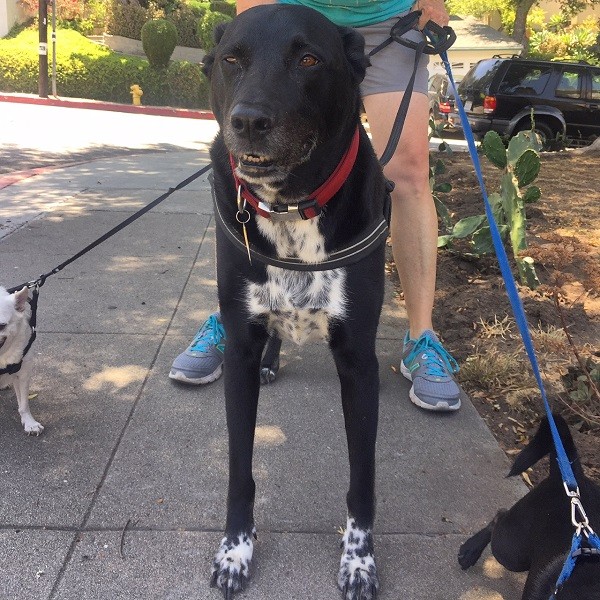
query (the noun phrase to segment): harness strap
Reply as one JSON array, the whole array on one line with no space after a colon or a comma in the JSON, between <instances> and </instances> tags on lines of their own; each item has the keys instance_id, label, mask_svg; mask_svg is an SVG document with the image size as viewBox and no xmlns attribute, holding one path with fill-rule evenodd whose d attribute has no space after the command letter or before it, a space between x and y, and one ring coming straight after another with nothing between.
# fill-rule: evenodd
<instances>
[{"instance_id":1,"label":"harness strap","mask_svg":"<svg viewBox=\"0 0 600 600\"><path fill-rule=\"evenodd\" d=\"M31 315L29 324L31 328L31 334L27 344L24 349L21 360L17 363L10 364L5 367L0 369L0 375L7 374L15 374L20 371L24 359L36 338L37 334L36 330L37 312L37 305L39 293L39 286L35 286L32 297L29 301L31 308Z\"/></svg>"},{"instance_id":2,"label":"harness strap","mask_svg":"<svg viewBox=\"0 0 600 600\"><path fill-rule=\"evenodd\" d=\"M214 211L216 222L236 248L246 256L249 250L252 259L267 265L295 271L324 271L343 267L357 262L374 250L388 238L388 224L385 218L373 224L365 235L359 240L345 247L330 254L328 259L322 262L314 263L307 263L295 257L276 258L262 253L251 245L247 246L245 241L241 234L239 233L227 223L220 210L213 189Z\"/></svg>"}]
</instances>

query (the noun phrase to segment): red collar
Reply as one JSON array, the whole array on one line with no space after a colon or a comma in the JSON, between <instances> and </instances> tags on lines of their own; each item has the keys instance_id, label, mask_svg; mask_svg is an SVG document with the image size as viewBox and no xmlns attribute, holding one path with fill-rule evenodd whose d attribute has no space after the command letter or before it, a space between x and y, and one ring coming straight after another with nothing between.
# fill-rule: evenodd
<instances>
[{"instance_id":1,"label":"red collar","mask_svg":"<svg viewBox=\"0 0 600 600\"><path fill-rule=\"evenodd\" d=\"M354 165L357 156L359 144L359 130L358 125L349 147L330 177L305 200L292 204L277 204L269 205L252 194L246 183L239 179L235 172L236 166L232 155L230 158L235 184L243 199L260 215L266 218L271 218L275 220L310 219L320 214L322 208L340 189L349 175Z\"/></svg>"}]
</instances>

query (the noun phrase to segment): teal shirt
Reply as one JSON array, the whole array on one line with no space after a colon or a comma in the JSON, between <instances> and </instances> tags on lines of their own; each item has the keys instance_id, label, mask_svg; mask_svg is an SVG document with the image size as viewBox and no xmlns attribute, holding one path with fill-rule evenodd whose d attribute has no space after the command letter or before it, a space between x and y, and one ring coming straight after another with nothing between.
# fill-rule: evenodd
<instances>
[{"instance_id":1,"label":"teal shirt","mask_svg":"<svg viewBox=\"0 0 600 600\"><path fill-rule=\"evenodd\" d=\"M414 0L278 0L282 3L291 4L300 4L314 9L320 12L336 24L344 26L359 27L384 21L409 10L414 3Z\"/></svg>"}]
</instances>

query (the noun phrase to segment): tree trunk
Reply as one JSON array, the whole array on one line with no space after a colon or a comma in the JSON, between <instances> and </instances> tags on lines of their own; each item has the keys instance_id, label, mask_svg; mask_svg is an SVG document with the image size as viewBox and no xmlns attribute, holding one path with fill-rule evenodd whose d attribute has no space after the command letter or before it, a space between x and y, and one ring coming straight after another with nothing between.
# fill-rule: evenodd
<instances>
[{"instance_id":1,"label":"tree trunk","mask_svg":"<svg viewBox=\"0 0 600 600\"><path fill-rule=\"evenodd\" d=\"M523 45L525 55L527 53L528 42L526 36L526 23L528 14L530 10L535 3L536 0L516 0L516 11L513 35L512 36L516 41Z\"/></svg>"}]
</instances>

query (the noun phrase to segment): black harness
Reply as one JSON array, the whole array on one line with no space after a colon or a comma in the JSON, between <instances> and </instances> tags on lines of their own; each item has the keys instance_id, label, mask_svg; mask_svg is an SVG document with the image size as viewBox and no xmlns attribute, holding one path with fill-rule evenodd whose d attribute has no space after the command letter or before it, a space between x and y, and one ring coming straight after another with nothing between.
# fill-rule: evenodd
<instances>
[{"instance_id":1,"label":"black harness","mask_svg":"<svg viewBox=\"0 0 600 600\"><path fill-rule=\"evenodd\" d=\"M0 375L8 374L11 375L18 373L22 366L23 360L27 354L36 338L36 323L37 307L39 292L39 286L35 285L32 297L29 301L31 308L31 316L29 324L31 328L31 334L28 342L25 348L24 348L21 360L17 363L10 364L3 368L0 368ZM11 289L9 293L17 290Z\"/></svg>"}]
</instances>

